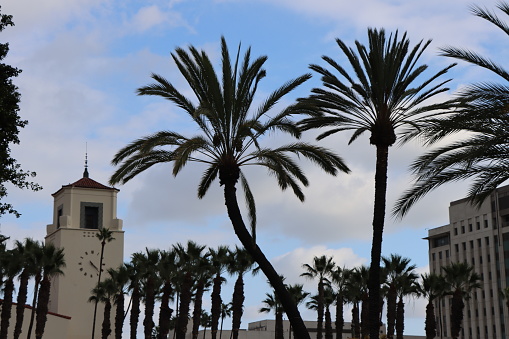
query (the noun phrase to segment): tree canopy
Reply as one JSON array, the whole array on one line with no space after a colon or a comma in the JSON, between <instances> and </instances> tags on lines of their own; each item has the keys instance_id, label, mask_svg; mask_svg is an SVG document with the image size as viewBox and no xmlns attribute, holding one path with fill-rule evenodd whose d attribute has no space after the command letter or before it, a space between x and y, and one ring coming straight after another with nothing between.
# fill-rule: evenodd
<instances>
[{"instance_id":1,"label":"tree canopy","mask_svg":"<svg viewBox=\"0 0 509 339\"><path fill-rule=\"evenodd\" d=\"M7 195L7 189L6 184L9 183L21 189L25 188L35 191L42 189L42 187L35 183L30 181L30 177L35 177L36 173L22 170L20 164L11 155L11 150L10 146L13 144L19 144L20 141L18 136L20 129L26 126L27 120L22 120L18 114L19 110L20 94L17 86L13 84L12 79L20 74L21 70L1 62L0 63L0 168L0 216L7 214L13 214L19 217L20 213L14 209L13 205L2 201ZM0 14L0 32L4 30L7 26L13 26L12 15ZM9 50L9 43L0 43L0 62L5 58Z\"/></svg>"}]
</instances>

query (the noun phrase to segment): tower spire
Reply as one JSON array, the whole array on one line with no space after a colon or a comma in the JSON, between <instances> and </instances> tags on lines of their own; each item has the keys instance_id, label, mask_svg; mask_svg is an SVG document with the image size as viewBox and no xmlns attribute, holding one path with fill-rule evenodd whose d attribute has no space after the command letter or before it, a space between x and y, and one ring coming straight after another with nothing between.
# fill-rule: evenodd
<instances>
[{"instance_id":1,"label":"tower spire","mask_svg":"<svg viewBox=\"0 0 509 339\"><path fill-rule=\"evenodd\" d=\"M86 148L85 159L85 163L83 177L85 178L89 178L88 167L88 155L87 142L86 144Z\"/></svg>"}]
</instances>

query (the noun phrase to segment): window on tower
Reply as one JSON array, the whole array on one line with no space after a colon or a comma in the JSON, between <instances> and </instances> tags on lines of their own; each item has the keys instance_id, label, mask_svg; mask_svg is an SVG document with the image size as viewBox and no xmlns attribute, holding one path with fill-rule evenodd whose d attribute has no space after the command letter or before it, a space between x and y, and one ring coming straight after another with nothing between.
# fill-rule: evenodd
<instances>
[{"instance_id":1,"label":"window on tower","mask_svg":"<svg viewBox=\"0 0 509 339\"><path fill-rule=\"evenodd\" d=\"M102 209L103 207L101 203L94 203L82 202L81 205L80 228L93 229L98 229L102 228Z\"/></svg>"}]
</instances>

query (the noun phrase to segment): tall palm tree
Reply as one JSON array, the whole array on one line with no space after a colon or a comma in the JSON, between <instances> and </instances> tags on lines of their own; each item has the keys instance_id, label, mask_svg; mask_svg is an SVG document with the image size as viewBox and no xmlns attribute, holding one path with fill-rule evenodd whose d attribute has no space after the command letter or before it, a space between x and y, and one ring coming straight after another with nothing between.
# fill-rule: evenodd
<instances>
[{"instance_id":1,"label":"tall palm tree","mask_svg":"<svg viewBox=\"0 0 509 339\"><path fill-rule=\"evenodd\" d=\"M452 296L451 304L451 336L458 339L460 332L463 319L464 300L468 299L474 290L481 287L480 282L481 276L474 271L472 266L462 262L452 263L450 265L442 267L446 284L449 292Z\"/></svg>"},{"instance_id":2,"label":"tall palm tree","mask_svg":"<svg viewBox=\"0 0 509 339\"><path fill-rule=\"evenodd\" d=\"M139 320L140 310L140 304L142 295L141 286L142 267L141 267L133 254L131 257L131 262L126 264L126 267L129 273L129 279L130 281L128 289L131 294L130 301L131 305L130 318L130 339L137 339L137 329Z\"/></svg>"},{"instance_id":3,"label":"tall palm tree","mask_svg":"<svg viewBox=\"0 0 509 339\"><path fill-rule=\"evenodd\" d=\"M209 260L210 253L205 253L200 259L197 263L195 274L195 285L194 302L193 319L192 338L197 339L201 318L202 313L203 295L205 291L209 288L212 282L213 274L212 266Z\"/></svg>"},{"instance_id":4,"label":"tall palm tree","mask_svg":"<svg viewBox=\"0 0 509 339\"><path fill-rule=\"evenodd\" d=\"M178 260L177 263L180 268L180 273L182 277L180 289L180 299L179 312L177 316L176 333L176 339L184 339L186 335L187 331L188 320L191 300L192 300L192 290L195 280L196 274L199 269L199 264L203 257L206 246L201 245L189 240L186 246L179 243L173 247L178 256Z\"/></svg>"},{"instance_id":5,"label":"tall palm tree","mask_svg":"<svg viewBox=\"0 0 509 339\"><path fill-rule=\"evenodd\" d=\"M343 331L344 325L343 311L346 300L346 296L347 288L348 281L351 270L344 268L339 267L335 267L331 275L331 282L335 289L336 301L336 318L335 322L336 332L336 339L341 339Z\"/></svg>"},{"instance_id":6,"label":"tall palm tree","mask_svg":"<svg viewBox=\"0 0 509 339\"><path fill-rule=\"evenodd\" d=\"M442 119L436 119L435 123L422 130L420 134L431 144L435 143L452 134L466 135L467 137L436 148L419 157L411 166L416 178L415 184L398 199L393 211L397 216L404 216L413 205L428 192L446 183L469 178L474 179L466 197L475 205L480 205L493 191L500 184L509 179L508 150L508 123L507 106L509 102L509 72L496 62L469 49L446 47L441 49L442 55L464 61L483 68L502 78L505 82L499 83L484 81L467 86L456 95L462 103L455 113ZM471 11L475 15L502 29L509 36L507 25L494 13L479 6L472 6ZM497 6L505 16L509 16L509 3L501 1Z\"/></svg>"},{"instance_id":7,"label":"tall palm tree","mask_svg":"<svg viewBox=\"0 0 509 339\"><path fill-rule=\"evenodd\" d=\"M283 308L276 295L270 293L266 293L266 298L261 302L264 306L259 309L259 313L267 313L274 312L275 316L275 339L284 339L283 318Z\"/></svg>"},{"instance_id":8,"label":"tall palm tree","mask_svg":"<svg viewBox=\"0 0 509 339\"><path fill-rule=\"evenodd\" d=\"M177 283L176 279L178 275L177 260L177 253L173 250L168 251L160 251L160 258L157 269L162 282L161 295L161 301L159 317L159 339L167 338L168 333L170 329L170 322L173 311L169 305L170 301L174 296L175 289L173 285Z\"/></svg>"},{"instance_id":9,"label":"tall palm tree","mask_svg":"<svg viewBox=\"0 0 509 339\"><path fill-rule=\"evenodd\" d=\"M104 249L107 242L110 242L114 240L113 236L113 232L106 228L100 228L96 234L96 236L101 243L100 261L99 266L98 279L97 284L101 283L101 279L103 268ZM91 338L94 339L95 335L95 328L97 311L97 307L99 300L95 300L94 309L92 329L92 333Z\"/></svg>"},{"instance_id":10,"label":"tall palm tree","mask_svg":"<svg viewBox=\"0 0 509 339\"><path fill-rule=\"evenodd\" d=\"M104 310L101 334L101 339L107 339L112 332L111 327L111 316L112 300L115 296L117 292L117 287L115 282L110 278L108 278L103 281L98 283L96 287L92 290L92 294L89 298L89 302L93 302L96 303L101 302L105 304Z\"/></svg>"},{"instance_id":11,"label":"tall palm tree","mask_svg":"<svg viewBox=\"0 0 509 339\"><path fill-rule=\"evenodd\" d=\"M222 275L226 270L230 251L227 246L219 246L217 249L209 248L210 260L214 275L213 280L213 287L211 295L211 338L216 339L221 311L222 300L221 297L221 286L226 280Z\"/></svg>"},{"instance_id":12,"label":"tall palm tree","mask_svg":"<svg viewBox=\"0 0 509 339\"><path fill-rule=\"evenodd\" d=\"M141 268L139 278L140 276L143 288L145 305L145 315L143 323L145 339L151 339L154 325L153 318L156 293L159 287L159 279L157 271L157 267L160 257L158 250L150 250L146 247L145 253L139 252L133 254L133 261L136 261L138 266Z\"/></svg>"},{"instance_id":13,"label":"tall palm tree","mask_svg":"<svg viewBox=\"0 0 509 339\"><path fill-rule=\"evenodd\" d=\"M245 298L244 289L244 275L248 272L253 269L255 263L252 257L248 251L242 248L236 247L230 259L228 267L228 272L232 275L237 275L232 298L232 339L238 339L241 320L243 313L243 307ZM254 275L259 270L252 270Z\"/></svg>"},{"instance_id":14,"label":"tall palm tree","mask_svg":"<svg viewBox=\"0 0 509 339\"><path fill-rule=\"evenodd\" d=\"M2 253L0 257L0 263L2 267L4 277L6 278L3 283L3 293L2 310L0 316L0 339L7 339L10 322L12 307L14 288L14 280L23 269L23 255L15 248Z\"/></svg>"},{"instance_id":15,"label":"tall palm tree","mask_svg":"<svg viewBox=\"0 0 509 339\"><path fill-rule=\"evenodd\" d=\"M224 189L224 197L227 211L236 235L270 281L288 313L290 320L301 338L310 338L300 314L274 268L256 243L256 214L253 194L241 168L248 165L259 165L265 167L277 180L279 187L283 190L290 188L300 200L305 199L300 185L307 185L308 181L300 167L289 155L298 155L311 160L328 173L335 175L340 171L348 171L341 158L326 149L302 142L296 142L273 149L261 146L262 137L276 130L297 138L301 132L289 117L301 111L300 105L291 105L276 113L274 106L288 93L310 78L309 74L297 78L286 83L268 96L259 108L253 108L254 97L260 81L266 74L263 65L267 58L262 56L251 62L251 51L247 50L242 61L240 61L240 47L232 63L225 39L221 38L222 67L220 75L216 73L207 54L190 45L189 52L179 48L172 55L174 61L196 96L197 104L187 98L168 81L159 75L152 75L156 83L138 89L139 95L157 95L169 100L185 111L203 134L189 137L170 131L164 131L136 140L119 151L112 160L113 164L119 166L110 179L110 184L125 183L140 173L156 164L173 162L173 174L177 175L190 160L207 166L198 187L198 197L202 198L216 178ZM245 194L251 226L251 233L247 228L240 212L236 192L239 180Z\"/></svg>"},{"instance_id":16,"label":"tall palm tree","mask_svg":"<svg viewBox=\"0 0 509 339\"><path fill-rule=\"evenodd\" d=\"M303 286L303 284L289 284L291 285L287 285L287 289L294 300L295 304L298 306L304 302L309 295L311 293L304 291ZM294 331L290 323L289 335L289 339L291 339L291 333Z\"/></svg>"},{"instance_id":17,"label":"tall palm tree","mask_svg":"<svg viewBox=\"0 0 509 339\"><path fill-rule=\"evenodd\" d=\"M37 303L36 318L35 333L36 339L41 339L44 333L46 322L47 321L48 305L50 297L51 279L56 276L64 274L62 270L65 266L64 249L58 249L52 244L44 244L42 251L42 263L43 271Z\"/></svg>"},{"instance_id":18,"label":"tall palm tree","mask_svg":"<svg viewBox=\"0 0 509 339\"><path fill-rule=\"evenodd\" d=\"M403 339L404 329L404 303L403 299L408 296L417 295L417 280L418 276L413 272L408 272L398 277L398 291L397 289L398 301L396 307L396 321L395 325L396 331L396 335L397 339Z\"/></svg>"},{"instance_id":19,"label":"tall palm tree","mask_svg":"<svg viewBox=\"0 0 509 339\"><path fill-rule=\"evenodd\" d=\"M32 306L28 331L27 335L27 339L30 339L32 334L33 328L35 321L36 312L37 308L37 302L39 295L40 283L41 283L44 265L44 251L45 247L41 242L39 246L35 247L34 250L35 252L32 258L34 261L34 266L35 270L34 275L34 293L32 301Z\"/></svg>"},{"instance_id":20,"label":"tall palm tree","mask_svg":"<svg viewBox=\"0 0 509 339\"><path fill-rule=\"evenodd\" d=\"M226 317L230 317L232 313L232 304L231 302L227 304L222 303L221 306L221 315L220 334L219 339L221 339L222 335L223 325L224 320Z\"/></svg>"},{"instance_id":21,"label":"tall palm tree","mask_svg":"<svg viewBox=\"0 0 509 339\"><path fill-rule=\"evenodd\" d=\"M415 274L411 272L415 270L416 265L410 265L411 259L402 257L402 256L395 254L391 254L390 257L382 257L382 259L387 276L385 283L387 287L387 338L392 339L395 332L396 316L398 292L406 281L405 281L411 273L412 277L416 278Z\"/></svg>"},{"instance_id":22,"label":"tall palm tree","mask_svg":"<svg viewBox=\"0 0 509 339\"><path fill-rule=\"evenodd\" d=\"M436 337L437 331L437 326L435 318L435 314L433 302L436 299L442 294L444 282L443 280L443 276L431 273L431 274L426 273L421 275L421 280L417 287L417 291L419 295L427 299L428 303L426 307L425 329L426 335L426 339L432 339Z\"/></svg>"},{"instance_id":23,"label":"tall palm tree","mask_svg":"<svg viewBox=\"0 0 509 339\"><path fill-rule=\"evenodd\" d=\"M324 310L324 286L330 284L328 277L332 274L335 264L332 257L323 255L319 257L315 256L311 265L309 264L303 264L302 266L306 271L300 275L310 279L318 279L318 288L317 311L317 339L321 339L322 337Z\"/></svg>"},{"instance_id":24,"label":"tall palm tree","mask_svg":"<svg viewBox=\"0 0 509 339\"><path fill-rule=\"evenodd\" d=\"M123 264L116 269L112 268L108 269L109 278L114 284L115 289L114 300L114 304L116 305L115 314L115 339L122 339L123 328L124 320L124 308L126 289L129 283L129 271L125 264Z\"/></svg>"},{"instance_id":25,"label":"tall palm tree","mask_svg":"<svg viewBox=\"0 0 509 339\"><path fill-rule=\"evenodd\" d=\"M18 339L21 335L25 311L25 307L27 299L28 286L30 278L35 277L38 267L38 256L39 258L42 245L41 243L30 238L26 238L23 242L16 241L15 246L22 255L23 259L23 270L19 276L19 285L17 298L16 315L16 322L13 335L13 339Z\"/></svg>"},{"instance_id":26,"label":"tall palm tree","mask_svg":"<svg viewBox=\"0 0 509 339\"><path fill-rule=\"evenodd\" d=\"M397 131L405 127L413 129L425 123L427 119L439 113L449 111L453 102L435 102L428 104L429 100L448 89L443 86L448 80L436 83L435 80L448 71L453 65L447 67L421 81L417 80L425 77L426 65L416 65L420 57L431 41L420 42L412 48L405 32L401 37L397 32L387 37L384 29L368 29L369 46L356 41L356 51L348 46L340 39L336 40L342 52L347 58L354 71L353 77L346 70L330 57L322 57L339 76L319 65L310 65L311 69L320 74L325 89L315 88L309 99L317 106L319 112L311 112L316 115L302 121L303 129L330 127L331 129L319 135L318 140L344 130L354 130L350 143L366 132L370 133L370 143L376 147L375 191L373 222L373 238L372 243L369 287L370 291L370 337L374 339L379 337L378 319L380 280L380 265L385 212L387 185L388 157L389 149L398 139ZM400 138L401 143L409 138Z\"/></svg>"},{"instance_id":27,"label":"tall palm tree","mask_svg":"<svg viewBox=\"0 0 509 339\"><path fill-rule=\"evenodd\" d=\"M369 275L369 269L365 266L359 266L351 270L346 283L346 293L345 293L347 301L353 305L352 310L352 320L351 325L353 338L364 338L364 334L368 332L368 327L366 326L369 321L367 318L368 302L368 286L367 286ZM363 313L361 316L359 310L362 306Z\"/></svg>"}]
</instances>

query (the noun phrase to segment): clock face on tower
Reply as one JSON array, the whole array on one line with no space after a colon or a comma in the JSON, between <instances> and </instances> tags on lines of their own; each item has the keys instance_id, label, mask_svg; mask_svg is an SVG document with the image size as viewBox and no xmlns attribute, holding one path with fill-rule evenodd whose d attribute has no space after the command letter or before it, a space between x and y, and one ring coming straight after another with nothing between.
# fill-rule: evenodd
<instances>
[{"instance_id":1,"label":"clock face on tower","mask_svg":"<svg viewBox=\"0 0 509 339\"><path fill-rule=\"evenodd\" d=\"M78 264L78 268L81 274L85 277L91 278L98 277L99 273L100 259L100 252L95 250L87 250L80 255ZM102 267L106 265L103 257Z\"/></svg>"}]
</instances>

